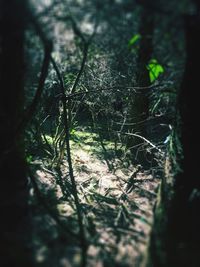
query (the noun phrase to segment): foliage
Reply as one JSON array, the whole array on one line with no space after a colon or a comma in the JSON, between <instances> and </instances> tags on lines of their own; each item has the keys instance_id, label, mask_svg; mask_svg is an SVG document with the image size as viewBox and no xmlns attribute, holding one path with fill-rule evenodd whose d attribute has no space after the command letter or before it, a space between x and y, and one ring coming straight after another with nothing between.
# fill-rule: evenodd
<instances>
[{"instance_id":1,"label":"foliage","mask_svg":"<svg viewBox=\"0 0 200 267\"><path fill-rule=\"evenodd\" d=\"M135 36L134 34L130 40L129 40L128 44L129 48L133 46L137 43L138 40L140 40L141 36L140 34L135 34Z\"/></svg>"},{"instance_id":2,"label":"foliage","mask_svg":"<svg viewBox=\"0 0 200 267\"><path fill-rule=\"evenodd\" d=\"M156 59L151 59L148 65L147 66L148 72L149 70L149 75L151 83L158 79L158 78L160 75L160 74L164 73L164 69L162 65L160 65Z\"/></svg>"}]
</instances>

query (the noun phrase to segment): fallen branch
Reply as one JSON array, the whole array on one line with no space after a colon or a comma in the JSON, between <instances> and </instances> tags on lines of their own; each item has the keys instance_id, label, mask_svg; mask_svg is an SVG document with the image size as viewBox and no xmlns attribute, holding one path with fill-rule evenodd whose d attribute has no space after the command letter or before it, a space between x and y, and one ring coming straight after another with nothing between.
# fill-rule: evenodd
<instances>
[{"instance_id":1,"label":"fallen branch","mask_svg":"<svg viewBox=\"0 0 200 267\"><path fill-rule=\"evenodd\" d=\"M124 135L133 136L138 138L141 139L147 143L152 147L158 151L162 156L164 156L164 152L161 150L155 145L150 141L144 137L140 135L132 133L125 133L117 131L116 133L122 134Z\"/></svg>"}]
</instances>

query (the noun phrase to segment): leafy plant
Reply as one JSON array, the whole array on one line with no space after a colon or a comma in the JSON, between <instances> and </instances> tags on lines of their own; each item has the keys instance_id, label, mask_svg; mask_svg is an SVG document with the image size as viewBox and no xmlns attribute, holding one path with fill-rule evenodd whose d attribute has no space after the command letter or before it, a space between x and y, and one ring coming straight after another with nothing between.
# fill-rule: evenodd
<instances>
[{"instance_id":1,"label":"leafy plant","mask_svg":"<svg viewBox=\"0 0 200 267\"><path fill-rule=\"evenodd\" d=\"M149 75L151 83L155 81L160 75L161 74L164 72L164 69L162 65L160 65L156 59L151 59L148 65L147 66L148 72L149 70Z\"/></svg>"}]
</instances>

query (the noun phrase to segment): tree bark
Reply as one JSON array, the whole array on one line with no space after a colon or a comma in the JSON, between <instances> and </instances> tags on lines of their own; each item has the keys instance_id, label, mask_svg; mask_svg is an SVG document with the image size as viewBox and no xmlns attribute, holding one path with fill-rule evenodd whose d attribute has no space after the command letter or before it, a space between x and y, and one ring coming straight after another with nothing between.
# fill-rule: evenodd
<instances>
[{"instance_id":1,"label":"tree bark","mask_svg":"<svg viewBox=\"0 0 200 267\"><path fill-rule=\"evenodd\" d=\"M137 86L146 87L150 86L150 82L149 73L147 69L147 66L152 56L153 50L153 44L154 22L154 14L149 12L148 6L144 4L141 11L141 18L139 30L139 34L141 35L140 45L138 54L136 80ZM148 118L149 114L149 102L148 89L143 89L134 94L132 100L130 113L132 122L137 123L135 127L130 129L131 131L144 137L147 137L147 132L146 123L145 123ZM142 145L140 139L136 138L130 138L128 142L128 146L131 150L134 161L141 163L145 165L146 164L145 151L139 151L138 146Z\"/></svg>"},{"instance_id":2,"label":"tree bark","mask_svg":"<svg viewBox=\"0 0 200 267\"><path fill-rule=\"evenodd\" d=\"M181 140L184 157L179 159L177 162L181 167L181 171L174 175L174 171L166 172L162 184L162 189L159 194L159 202L156 209L155 216L155 220L150 242L147 260L144 266L153 267L151 266L162 267L185 267L187 266L196 267L200 266L200 233L199 229L200 223L199 213L200 201L200 189L198 159L197 156L200 148L199 141L200 132L198 124L199 119L198 104L199 100L198 95L199 73L200 51L200 14L198 11L196 15L185 16L185 28L186 50L187 56L185 69L179 97L179 108L181 120L181 125L179 126L181 130ZM171 179L171 185L169 182Z\"/></svg>"},{"instance_id":3,"label":"tree bark","mask_svg":"<svg viewBox=\"0 0 200 267\"><path fill-rule=\"evenodd\" d=\"M25 236L28 218L27 211L28 211L27 204L28 195L26 171L24 157L23 141L21 137L16 138L16 132L23 109L24 52L24 38L25 16L25 0L2 0L0 3L0 18L1 22L0 35L0 83L1 87L0 108L0 123L1 127L0 136L0 172L1 176L0 199L0 213L1 217L0 224L0 247L1 253L0 266L31 266L28 260L28 256L25 244L26 243Z\"/></svg>"}]
</instances>

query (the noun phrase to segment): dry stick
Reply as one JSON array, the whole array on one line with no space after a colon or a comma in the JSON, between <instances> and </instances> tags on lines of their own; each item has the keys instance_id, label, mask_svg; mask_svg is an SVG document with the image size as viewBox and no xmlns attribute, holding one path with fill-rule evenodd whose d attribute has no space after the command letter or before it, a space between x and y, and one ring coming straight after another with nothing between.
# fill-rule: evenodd
<instances>
[{"instance_id":1,"label":"dry stick","mask_svg":"<svg viewBox=\"0 0 200 267\"><path fill-rule=\"evenodd\" d=\"M16 131L16 136L22 132L33 116L35 112L42 94L46 78L47 78L50 61L51 54L53 45L51 41L47 39L33 15L31 11L27 8L27 14L29 15L29 19L31 23L34 27L37 34L38 34L42 41L44 46L44 57L40 74L38 86L36 93L32 102L25 112L25 114Z\"/></svg>"},{"instance_id":2,"label":"dry stick","mask_svg":"<svg viewBox=\"0 0 200 267\"><path fill-rule=\"evenodd\" d=\"M60 87L62 96L63 110L64 120L65 134L66 138L65 139L67 151L67 158L69 169L69 173L72 185L73 194L77 211L78 220L79 226L81 243L82 251L82 267L86 267L86 258L87 246L86 241L83 224L82 217L81 207L79 201L77 189L75 179L74 177L72 164L70 147L69 140L70 135L69 131L68 118L66 100L64 85L62 77L56 63L51 55L50 56L50 60L56 72L58 79L60 83ZM29 11L31 19L36 31L40 37L45 46L47 43L46 37L40 27L40 26L32 15Z\"/></svg>"},{"instance_id":3,"label":"dry stick","mask_svg":"<svg viewBox=\"0 0 200 267\"><path fill-rule=\"evenodd\" d=\"M56 72L58 79L60 83L60 89L63 96L62 99L63 109L64 121L65 135L65 139L67 151L67 158L69 169L69 175L71 180L73 196L74 196L75 204L77 212L79 227L81 243L82 253L82 267L86 267L86 259L87 247L86 240L83 223L82 216L81 206L80 205L76 183L73 171L73 169L71 157L71 152L69 140L70 138L69 128L68 119L67 109L65 93L64 85L62 77L56 63L51 55L51 62Z\"/></svg>"},{"instance_id":4,"label":"dry stick","mask_svg":"<svg viewBox=\"0 0 200 267\"><path fill-rule=\"evenodd\" d=\"M48 70L50 61L50 55L52 50L52 46L50 42L46 45L45 46L45 53L41 70L38 87L34 98L31 104L27 109L27 111L25 111L25 115L23 119L18 128L18 131L20 131L24 129L35 112L41 96L44 86L45 81L48 74Z\"/></svg>"},{"instance_id":5,"label":"dry stick","mask_svg":"<svg viewBox=\"0 0 200 267\"><path fill-rule=\"evenodd\" d=\"M84 44L83 57L81 64L81 66L77 76L71 90L71 93L72 95L75 91L79 81L84 69L87 58L88 52L89 44L88 42Z\"/></svg>"},{"instance_id":6,"label":"dry stick","mask_svg":"<svg viewBox=\"0 0 200 267\"><path fill-rule=\"evenodd\" d=\"M133 136L137 137L141 139L147 143L155 149L162 155L164 155L163 151L161 150L155 145L147 139L146 138L142 136L137 134L130 133L116 132L120 134Z\"/></svg>"},{"instance_id":7,"label":"dry stick","mask_svg":"<svg viewBox=\"0 0 200 267\"><path fill-rule=\"evenodd\" d=\"M71 90L70 94L73 95L75 92L80 79L84 70L88 56L89 46L96 32L97 24L95 25L93 33L91 35L88 40L86 40L83 34L77 25L71 14L67 17L71 22L72 26L75 35L79 37L81 39L83 46L83 56L80 69L77 75ZM71 99L70 97L68 100L68 112L69 118L68 120L71 125L72 118Z\"/></svg>"},{"instance_id":8,"label":"dry stick","mask_svg":"<svg viewBox=\"0 0 200 267\"><path fill-rule=\"evenodd\" d=\"M90 45L93 38L95 34L97 25L95 25L95 27L94 31L91 35L89 39L86 42L85 38L81 32L77 27L77 26L73 20L71 19L73 21L72 24L74 32L82 41L83 45L83 56L80 69L73 85L70 94L72 95L74 94L77 86L82 74L83 73L87 58L88 54L89 45Z\"/></svg>"},{"instance_id":9,"label":"dry stick","mask_svg":"<svg viewBox=\"0 0 200 267\"><path fill-rule=\"evenodd\" d=\"M144 90L156 88L162 85L159 84L153 84L155 85L151 85L147 87L132 87L119 85L117 86L107 87L98 89L83 91L85 90L73 93L71 93L67 95L66 96L67 99L70 99L77 96L84 94L94 93L104 91L116 91L116 89L128 89L134 91L136 93L140 93L140 90ZM61 95L59 94L56 96L58 97Z\"/></svg>"},{"instance_id":10,"label":"dry stick","mask_svg":"<svg viewBox=\"0 0 200 267\"><path fill-rule=\"evenodd\" d=\"M135 125L142 124L147 122L151 120L152 120L152 118L148 118L149 119L142 120L138 122L133 123L129 123L123 122L124 123L113 121L114 124L125 126L123 125L130 125L128 126ZM156 118L153 118L153 120L154 119Z\"/></svg>"},{"instance_id":11,"label":"dry stick","mask_svg":"<svg viewBox=\"0 0 200 267\"><path fill-rule=\"evenodd\" d=\"M71 94L73 94L75 91L81 77L82 73L83 73L87 58L88 54L89 43L87 42L88 43L84 43L83 59L82 60L81 67L79 71L77 76L76 77L75 81L71 90ZM69 99L68 101L68 105L69 119L70 124L71 122L71 112L72 114L71 105L71 99Z\"/></svg>"},{"instance_id":12,"label":"dry stick","mask_svg":"<svg viewBox=\"0 0 200 267\"><path fill-rule=\"evenodd\" d=\"M86 95L82 95L81 99L78 101L77 99L77 104L78 102L77 107L77 109L76 107L75 113L71 119L73 123L73 121L74 121L78 113L82 103L83 103L85 96Z\"/></svg>"}]
</instances>

